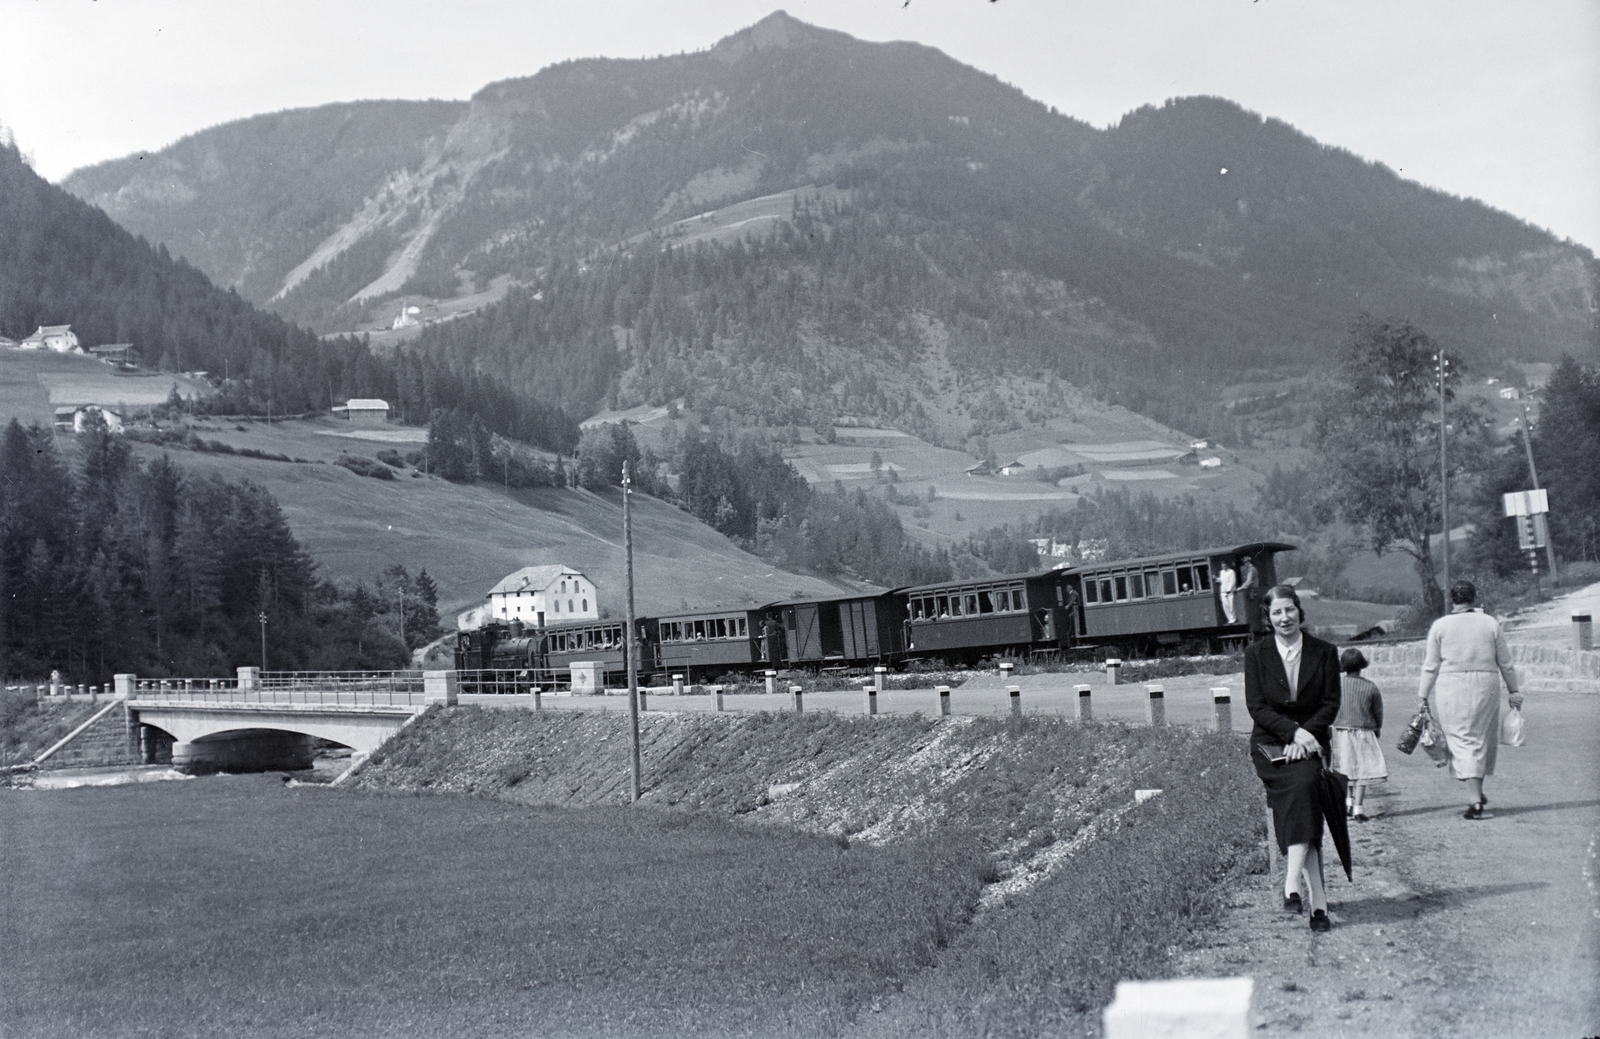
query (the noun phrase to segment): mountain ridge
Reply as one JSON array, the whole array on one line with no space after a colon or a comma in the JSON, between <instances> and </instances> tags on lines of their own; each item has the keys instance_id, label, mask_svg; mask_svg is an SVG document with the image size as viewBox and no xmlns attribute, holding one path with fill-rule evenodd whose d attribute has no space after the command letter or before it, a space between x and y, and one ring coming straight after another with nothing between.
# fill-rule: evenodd
<instances>
[{"instance_id":1,"label":"mountain ridge","mask_svg":"<svg viewBox=\"0 0 1600 1039\"><path fill-rule=\"evenodd\" d=\"M1405 314L1481 365L1595 351L1596 263L1592 253L1479 203L1438 192L1221 98L1185 98L1139 108L1103 131L1059 113L998 80L919 43L865 43L777 12L699 52L649 59L583 58L484 86L468 100L430 109L353 108L345 115L357 139L385 120L411 135L334 164L364 171L365 183L318 186L338 170L290 161L316 215L251 253L253 266L198 266L282 314L328 331L376 330L404 303L456 298L501 277L546 300L570 269L583 273L585 304L565 311L559 325L504 327L529 306L513 299L418 342L504 371L531 396L585 410L671 398L669 362L694 375L710 360L754 349L783 370L774 376L814 404L805 422L856 406L842 388L858 370L893 378L901 361L871 359L930 347L917 330L933 328L953 346L952 362L979 392L995 372L1050 374L1196 430L1169 384L1227 381L1250 369L1311 371L1362 311ZM193 174L190 158L140 210L108 164L71 175L63 185L89 200L119 199L118 219L175 252L230 225L225 198ZM724 280L671 283L680 300L656 302L648 253L675 247L670 230L756 200L792 197L791 213L770 213L700 249ZM781 281L793 285L786 317L740 312L726 297ZM311 143L336 148L324 114ZM754 421L761 410L748 399L729 405ZM762 270L736 275L741 250ZM934 398L907 387L925 412ZM873 412L893 421L911 406ZM965 415L943 437L959 441ZM802 191L828 200L802 206Z\"/></svg>"}]
</instances>

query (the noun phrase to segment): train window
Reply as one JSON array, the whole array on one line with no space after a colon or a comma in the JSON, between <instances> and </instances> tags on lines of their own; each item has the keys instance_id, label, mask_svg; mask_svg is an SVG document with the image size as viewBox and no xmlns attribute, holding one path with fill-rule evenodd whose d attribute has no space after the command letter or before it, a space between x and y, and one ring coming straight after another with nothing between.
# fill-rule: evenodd
<instances>
[{"instance_id":1,"label":"train window","mask_svg":"<svg viewBox=\"0 0 1600 1039\"><path fill-rule=\"evenodd\" d=\"M1205 591L1209 591L1211 586L1209 566L1205 564L1197 564L1194 568L1198 588Z\"/></svg>"},{"instance_id":2,"label":"train window","mask_svg":"<svg viewBox=\"0 0 1600 1039\"><path fill-rule=\"evenodd\" d=\"M706 627L704 619L693 622L693 633L695 640L704 640L706 637Z\"/></svg>"},{"instance_id":3,"label":"train window","mask_svg":"<svg viewBox=\"0 0 1600 1039\"><path fill-rule=\"evenodd\" d=\"M1099 601L1098 596L1098 583L1093 580L1083 580L1084 597L1086 603L1096 603Z\"/></svg>"},{"instance_id":4,"label":"train window","mask_svg":"<svg viewBox=\"0 0 1600 1039\"><path fill-rule=\"evenodd\" d=\"M747 617L742 616L736 619L737 627L737 637L748 637L748 632Z\"/></svg>"},{"instance_id":5,"label":"train window","mask_svg":"<svg viewBox=\"0 0 1600 1039\"><path fill-rule=\"evenodd\" d=\"M1013 589L1011 594L1013 610L1019 612L1025 610L1023 589Z\"/></svg>"},{"instance_id":6,"label":"train window","mask_svg":"<svg viewBox=\"0 0 1600 1039\"><path fill-rule=\"evenodd\" d=\"M968 615L976 615L979 613L978 604L978 597L976 593L972 593L965 596L965 600L966 610Z\"/></svg>"},{"instance_id":7,"label":"train window","mask_svg":"<svg viewBox=\"0 0 1600 1039\"><path fill-rule=\"evenodd\" d=\"M966 614L963 607L963 597L960 595L950 595L951 616L962 616Z\"/></svg>"},{"instance_id":8,"label":"train window","mask_svg":"<svg viewBox=\"0 0 1600 1039\"><path fill-rule=\"evenodd\" d=\"M1146 588L1146 594L1150 597L1155 597L1159 595L1159 576L1158 571L1152 570L1144 572L1144 581Z\"/></svg>"},{"instance_id":9,"label":"train window","mask_svg":"<svg viewBox=\"0 0 1600 1039\"><path fill-rule=\"evenodd\" d=\"M726 638L728 635L726 627L726 618L716 618L714 622L714 637L719 638ZM713 632L708 630L708 635L713 635Z\"/></svg>"},{"instance_id":10,"label":"train window","mask_svg":"<svg viewBox=\"0 0 1600 1039\"><path fill-rule=\"evenodd\" d=\"M1108 578L1100 580L1100 596L1102 603L1108 603L1114 601L1112 590L1112 581Z\"/></svg>"},{"instance_id":11,"label":"train window","mask_svg":"<svg viewBox=\"0 0 1600 1039\"><path fill-rule=\"evenodd\" d=\"M922 600L919 598L912 598L908 600L908 614L910 619L915 620L921 619L922 615Z\"/></svg>"},{"instance_id":12,"label":"train window","mask_svg":"<svg viewBox=\"0 0 1600 1039\"><path fill-rule=\"evenodd\" d=\"M1128 597L1127 577L1119 575L1114 579L1116 596L1117 601L1125 601Z\"/></svg>"},{"instance_id":13,"label":"train window","mask_svg":"<svg viewBox=\"0 0 1600 1039\"><path fill-rule=\"evenodd\" d=\"M994 612L994 606L993 599L989 591L983 591L978 593L977 597L979 610L980 614L989 614Z\"/></svg>"},{"instance_id":14,"label":"train window","mask_svg":"<svg viewBox=\"0 0 1600 1039\"><path fill-rule=\"evenodd\" d=\"M1128 579L1130 592L1130 598L1137 599L1141 599L1145 597L1145 588L1142 574L1138 573L1134 573L1129 575Z\"/></svg>"},{"instance_id":15,"label":"train window","mask_svg":"<svg viewBox=\"0 0 1600 1039\"><path fill-rule=\"evenodd\" d=\"M1192 593L1194 591L1193 576L1191 568L1186 566L1177 568L1178 592L1184 594Z\"/></svg>"},{"instance_id":16,"label":"train window","mask_svg":"<svg viewBox=\"0 0 1600 1039\"><path fill-rule=\"evenodd\" d=\"M949 600L948 596L941 595L937 597L937 613L938 617L942 618L950 615Z\"/></svg>"},{"instance_id":17,"label":"train window","mask_svg":"<svg viewBox=\"0 0 1600 1039\"><path fill-rule=\"evenodd\" d=\"M1175 571L1169 569L1161 571L1163 595L1173 595L1177 594L1178 590L1177 580Z\"/></svg>"}]
</instances>

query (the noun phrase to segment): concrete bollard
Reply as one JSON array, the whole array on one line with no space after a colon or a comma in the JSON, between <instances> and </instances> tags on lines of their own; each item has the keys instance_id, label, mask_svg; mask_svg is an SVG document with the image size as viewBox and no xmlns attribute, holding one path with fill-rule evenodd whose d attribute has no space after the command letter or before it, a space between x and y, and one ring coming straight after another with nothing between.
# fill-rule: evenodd
<instances>
[{"instance_id":1,"label":"concrete bollard","mask_svg":"<svg viewBox=\"0 0 1600 1039\"><path fill-rule=\"evenodd\" d=\"M1014 669L1014 662L1010 661L1003 661L998 664L1001 677L1003 681L1007 681L1012 677Z\"/></svg>"},{"instance_id":2,"label":"concrete bollard","mask_svg":"<svg viewBox=\"0 0 1600 1039\"><path fill-rule=\"evenodd\" d=\"M542 711L542 687L536 683L531 686L531 693L533 704L534 711Z\"/></svg>"},{"instance_id":3,"label":"concrete bollard","mask_svg":"<svg viewBox=\"0 0 1600 1039\"><path fill-rule=\"evenodd\" d=\"M91 704L97 704L99 699L100 685L91 685L89 688L89 700Z\"/></svg>"},{"instance_id":4,"label":"concrete bollard","mask_svg":"<svg viewBox=\"0 0 1600 1039\"><path fill-rule=\"evenodd\" d=\"M1015 684L1006 686L1009 697L1010 705L1010 713L1013 718L1020 718L1022 715L1022 710L1020 692L1020 686Z\"/></svg>"},{"instance_id":5,"label":"concrete bollard","mask_svg":"<svg viewBox=\"0 0 1600 1039\"><path fill-rule=\"evenodd\" d=\"M241 693L260 692L262 687L260 678L261 668L254 666L236 668L237 682L238 688Z\"/></svg>"},{"instance_id":6,"label":"concrete bollard","mask_svg":"<svg viewBox=\"0 0 1600 1039\"><path fill-rule=\"evenodd\" d=\"M1213 701L1215 730L1219 732L1232 732L1231 709L1231 691L1229 687L1212 687L1211 692Z\"/></svg>"},{"instance_id":7,"label":"concrete bollard","mask_svg":"<svg viewBox=\"0 0 1600 1039\"><path fill-rule=\"evenodd\" d=\"M950 716L951 712L950 699L950 687L946 685L940 685L935 687L939 698L939 710L940 716L945 717Z\"/></svg>"},{"instance_id":8,"label":"concrete bollard","mask_svg":"<svg viewBox=\"0 0 1600 1039\"><path fill-rule=\"evenodd\" d=\"M1165 725L1164 685L1160 683L1145 684L1146 698L1146 719L1149 724L1156 726Z\"/></svg>"},{"instance_id":9,"label":"concrete bollard","mask_svg":"<svg viewBox=\"0 0 1600 1039\"><path fill-rule=\"evenodd\" d=\"M49 694L49 686L40 684L36 689L36 699L45 699Z\"/></svg>"},{"instance_id":10,"label":"concrete bollard","mask_svg":"<svg viewBox=\"0 0 1600 1039\"><path fill-rule=\"evenodd\" d=\"M135 674L121 673L113 676L115 694L117 698L125 700L136 697L137 683L137 678Z\"/></svg>"},{"instance_id":11,"label":"concrete bollard","mask_svg":"<svg viewBox=\"0 0 1600 1039\"><path fill-rule=\"evenodd\" d=\"M872 685L864 687L865 713L869 716L875 716L878 712L878 699L884 688L885 678L888 668L878 665L874 670Z\"/></svg>"},{"instance_id":12,"label":"concrete bollard","mask_svg":"<svg viewBox=\"0 0 1600 1039\"><path fill-rule=\"evenodd\" d=\"M790 691L792 698L793 708L796 713L803 713L803 687L800 685L790 685Z\"/></svg>"},{"instance_id":13,"label":"concrete bollard","mask_svg":"<svg viewBox=\"0 0 1600 1039\"><path fill-rule=\"evenodd\" d=\"M671 674L672 691L672 695L680 697L684 695L684 674Z\"/></svg>"},{"instance_id":14,"label":"concrete bollard","mask_svg":"<svg viewBox=\"0 0 1600 1039\"><path fill-rule=\"evenodd\" d=\"M459 701L459 672L452 670L438 670L434 671L423 671L425 703L437 703L447 706L456 706Z\"/></svg>"},{"instance_id":15,"label":"concrete bollard","mask_svg":"<svg viewBox=\"0 0 1600 1039\"><path fill-rule=\"evenodd\" d=\"M1574 649L1581 651L1586 651L1594 649L1592 616L1588 614L1573 614L1572 619L1574 627Z\"/></svg>"},{"instance_id":16,"label":"concrete bollard","mask_svg":"<svg viewBox=\"0 0 1600 1039\"><path fill-rule=\"evenodd\" d=\"M724 692L724 686L720 685L712 685L710 688L714 703L714 711L721 712L725 711Z\"/></svg>"},{"instance_id":17,"label":"concrete bollard","mask_svg":"<svg viewBox=\"0 0 1600 1039\"><path fill-rule=\"evenodd\" d=\"M1122 665L1122 661L1117 658L1108 658L1105 663L1106 672L1110 680L1110 685L1116 685L1120 684L1120 669Z\"/></svg>"},{"instance_id":18,"label":"concrete bollard","mask_svg":"<svg viewBox=\"0 0 1600 1039\"><path fill-rule=\"evenodd\" d=\"M1104 1010L1104 1039L1148 1039L1152 1037L1204 1037L1208 1039L1247 1039L1251 1034L1249 1017L1253 990L1253 978L1240 977L1216 979L1187 978L1163 981L1122 981L1117 984L1113 1002Z\"/></svg>"},{"instance_id":19,"label":"concrete bollard","mask_svg":"<svg viewBox=\"0 0 1600 1039\"><path fill-rule=\"evenodd\" d=\"M1093 720L1091 694L1092 696L1092 687L1087 684L1079 684L1075 686L1076 695L1075 714L1076 720L1080 722L1088 722Z\"/></svg>"},{"instance_id":20,"label":"concrete bollard","mask_svg":"<svg viewBox=\"0 0 1600 1039\"><path fill-rule=\"evenodd\" d=\"M637 688L639 711L643 712L648 709L647 704L648 689L644 685Z\"/></svg>"},{"instance_id":21,"label":"concrete bollard","mask_svg":"<svg viewBox=\"0 0 1600 1039\"><path fill-rule=\"evenodd\" d=\"M81 698L85 697L89 695L87 683L79 683L77 687L77 695ZM70 691L70 685L69 687L69 693Z\"/></svg>"},{"instance_id":22,"label":"concrete bollard","mask_svg":"<svg viewBox=\"0 0 1600 1039\"><path fill-rule=\"evenodd\" d=\"M768 670L764 672L766 694L770 696L775 693L775 680L778 673L774 670Z\"/></svg>"}]
</instances>

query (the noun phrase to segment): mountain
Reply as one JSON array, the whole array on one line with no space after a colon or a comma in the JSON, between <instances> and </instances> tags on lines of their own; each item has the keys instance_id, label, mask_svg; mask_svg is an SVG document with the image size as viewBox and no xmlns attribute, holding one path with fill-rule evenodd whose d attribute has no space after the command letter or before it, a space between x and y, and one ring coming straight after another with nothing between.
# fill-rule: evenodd
<instances>
[{"instance_id":1,"label":"mountain","mask_svg":"<svg viewBox=\"0 0 1600 1039\"><path fill-rule=\"evenodd\" d=\"M475 312L425 327L416 342L425 353L499 375L535 399L574 413L674 400L745 425L822 426L841 414L875 416L941 442L958 442L1068 408L1052 383L1059 378L1198 434L1213 432L1215 388L1250 376L1314 371L1362 311L1407 316L1472 364L1595 353L1597 270L1593 254L1479 203L1435 191L1219 98L1186 98L1138 110L1103 132L1046 107L996 79L919 44L862 42L777 13L699 53L642 60L583 59L484 87L467 104L376 102L283 113L203 131L159 153L75 172L63 185L258 302L329 332L388 325L397 312L483 291Z\"/></svg>"}]
</instances>

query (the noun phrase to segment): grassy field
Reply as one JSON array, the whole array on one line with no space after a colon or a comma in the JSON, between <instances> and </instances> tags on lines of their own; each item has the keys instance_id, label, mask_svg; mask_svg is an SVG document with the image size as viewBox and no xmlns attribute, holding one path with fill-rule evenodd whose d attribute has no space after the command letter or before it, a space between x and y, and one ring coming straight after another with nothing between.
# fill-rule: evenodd
<instances>
[{"instance_id":1,"label":"grassy field","mask_svg":"<svg viewBox=\"0 0 1600 1039\"><path fill-rule=\"evenodd\" d=\"M1056 722L772 715L684 720L646 716L647 801L635 809L618 804L626 768L620 716L457 710L431 716L405 733L353 790L288 785L273 775L52 793L2 791L0 974L8 980L0 1036L758 1036L1091 1035L1116 979L1159 976L1215 919L1225 884L1260 866L1259 789L1236 739L1188 729ZM1150 786L1166 792L1140 805L1131 794Z\"/></svg>"},{"instance_id":2,"label":"grassy field","mask_svg":"<svg viewBox=\"0 0 1600 1039\"><path fill-rule=\"evenodd\" d=\"M953 842L875 849L808 835L744 830L715 819L615 809L530 809L478 798L384 796L284 784L276 775L50 793L0 792L7 833L0 859L5 895L0 932L0 974L7 978L0 1033L10 1038L65 1036L492 1036L837 1035L868 1004L929 963L975 901L981 863Z\"/></svg>"}]
</instances>

